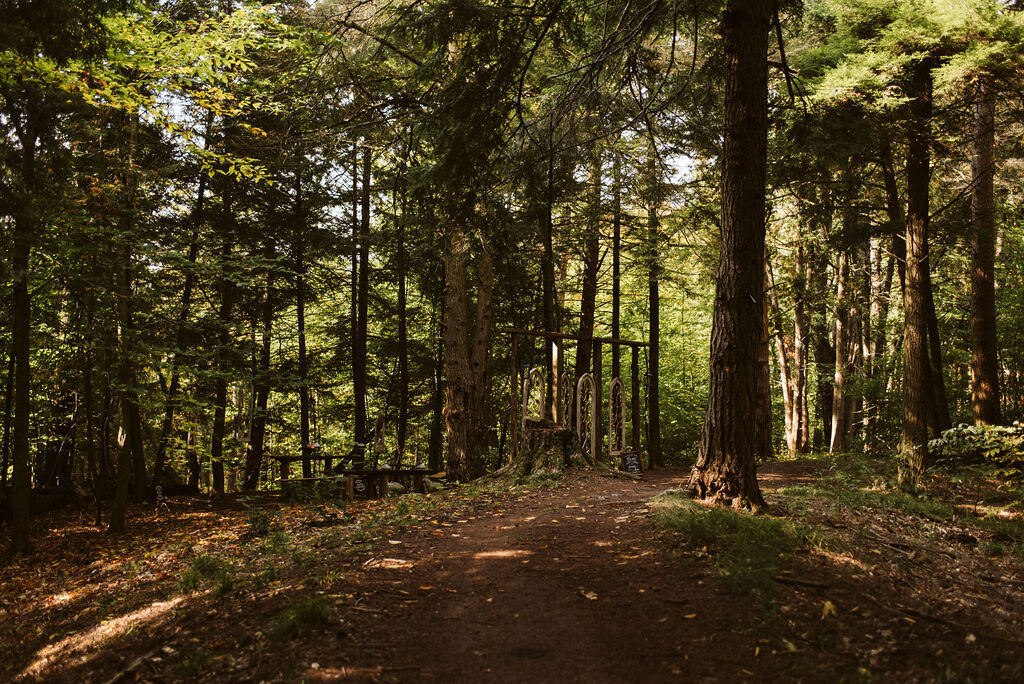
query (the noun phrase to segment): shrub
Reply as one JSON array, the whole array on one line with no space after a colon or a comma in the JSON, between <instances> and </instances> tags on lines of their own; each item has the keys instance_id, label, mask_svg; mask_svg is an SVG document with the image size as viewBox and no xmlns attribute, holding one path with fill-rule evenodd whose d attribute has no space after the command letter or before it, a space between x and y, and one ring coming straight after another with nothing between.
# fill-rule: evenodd
<instances>
[{"instance_id":1,"label":"shrub","mask_svg":"<svg viewBox=\"0 0 1024 684\"><path fill-rule=\"evenodd\" d=\"M1009 426L980 426L961 424L942 433L941 437L930 441L928 450L939 460L957 463L988 462L994 464L998 469L1001 476L1017 485L1024 485L1024 426L1019 421Z\"/></svg>"}]
</instances>

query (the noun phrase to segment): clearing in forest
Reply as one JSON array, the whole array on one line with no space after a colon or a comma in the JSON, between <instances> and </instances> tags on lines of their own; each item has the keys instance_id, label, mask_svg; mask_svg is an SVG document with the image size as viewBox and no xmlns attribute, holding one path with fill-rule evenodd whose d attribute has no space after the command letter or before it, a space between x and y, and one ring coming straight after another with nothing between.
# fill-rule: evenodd
<instances>
[{"instance_id":1,"label":"clearing in forest","mask_svg":"<svg viewBox=\"0 0 1024 684\"><path fill-rule=\"evenodd\" d=\"M546 681L943 680L1011 680L1024 676L1022 534L1019 512L983 475L962 483L938 474L931 483L931 498L912 499L872 485L867 475L878 470L855 462L794 461L765 464L759 472L772 513L762 517L703 507L671 492L685 482L686 470L669 468L634 476L579 470L560 478L515 484L500 479L436 494L357 503L342 512L329 498L293 504L269 499L177 500L167 510L134 513L138 522L126 536L106 536L69 511L48 517L36 556L17 559L1 570L0 679L63 681Z\"/></svg>"}]
</instances>

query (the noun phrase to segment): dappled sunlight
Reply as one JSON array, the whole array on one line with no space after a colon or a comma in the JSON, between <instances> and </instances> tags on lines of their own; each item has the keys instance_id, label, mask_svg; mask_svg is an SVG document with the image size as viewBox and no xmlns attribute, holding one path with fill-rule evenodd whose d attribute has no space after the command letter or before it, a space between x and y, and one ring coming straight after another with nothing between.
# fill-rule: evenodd
<instances>
[{"instance_id":1,"label":"dappled sunlight","mask_svg":"<svg viewBox=\"0 0 1024 684\"><path fill-rule=\"evenodd\" d=\"M36 653L33 661L21 673L20 677L41 677L53 661L83 656L81 663L90 657L87 652L111 640L124 635L134 628L153 621L166 614L184 601L184 597L178 597L167 601L151 603L139 609L116 618L105 621L85 632L70 635L59 641L41 649Z\"/></svg>"},{"instance_id":2,"label":"dappled sunlight","mask_svg":"<svg viewBox=\"0 0 1024 684\"><path fill-rule=\"evenodd\" d=\"M412 561L407 559L393 558L381 558L377 559L372 559L363 564L363 567L368 568L393 569L406 569L411 568L416 564Z\"/></svg>"},{"instance_id":3,"label":"dappled sunlight","mask_svg":"<svg viewBox=\"0 0 1024 684\"><path fill-rule=\"evenodd\" d=\"M78 597L85 593L82 589L70 592L63 592L52 595L45 599L44 599L42 607L45 608L52 608L61 606L69 603Z\"/></svg>"},{"instance_id":4,"label":"dappled sunlight","mask_svg":"<svg viewBox=\"0 0 1024 684\"><path fill-rule=\"evenodd\" d=\"M475 560L492 559L518 558L535 555L533 551L525 550L504 549L503 550L476 552L473 557Z\"/></svg>"}]
</instances>

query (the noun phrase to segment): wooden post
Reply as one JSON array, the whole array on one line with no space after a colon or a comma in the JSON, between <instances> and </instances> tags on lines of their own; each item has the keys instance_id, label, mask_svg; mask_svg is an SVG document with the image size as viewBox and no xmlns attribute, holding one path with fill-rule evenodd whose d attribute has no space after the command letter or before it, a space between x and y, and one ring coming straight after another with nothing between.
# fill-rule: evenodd
<instances>
[{"instance_id":1,"label":"wooden post","mask_svg":"<svg viewBox=\"0 0 1024 684\"><path fill-rule=\"evenodd\" d=\"M593 344L593 375L595 383L595 395L593 404L594 408L595 422L595 435L599 450L603 442L602 415L602 406L604 395L602 376L602 366L603 362L602 353L602 346L600 341L595 340ZM595 455L595 461L600 459Z\"/></svg>"},{"instance_id":2,"label":"wooden post","mask_svg":"<svg viewBox=\"0 0 1024 684\"><path fill-rule=\"evenodd\" d=\"M519 439L519 417L521 409L520 402L517 359L518 351L518 334L513 332L511 336L511 353L510 382L511 434L509 461L513 461L517 458Z\"/></svg>"},{"instance_id":3,"label":"wooden post","mask_svg":"<svg viewBox=\"0 0 1024 684\"><path fill-rule=\"evenodd\" d=\"M639 399L640 395L639 376L639 347L636 345L630 345L631 351L631 426L633 450L640 453L640 404Z\"/></svg>"}]
</instances>

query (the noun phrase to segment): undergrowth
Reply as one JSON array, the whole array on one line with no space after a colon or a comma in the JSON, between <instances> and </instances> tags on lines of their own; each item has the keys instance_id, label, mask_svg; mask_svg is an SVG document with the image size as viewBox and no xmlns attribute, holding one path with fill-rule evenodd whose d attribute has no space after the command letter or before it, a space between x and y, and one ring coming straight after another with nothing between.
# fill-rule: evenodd
<instances>
[{"instance_id":1,"label":"undergrowth","mask_svg":"<svg viewBox=\"0 0 1024 684\"><path fill-rule=\"evenodd\" d=\"M721 574L722 581L728 588L742 592L753 592L766 599L774 590L774 577L778 574L780 561L788 554L815 542L815 536L810 528L783 519L755 515L718 507L705 507L686 499L675 497L663 497L656 510L662 525L679 533L686 545L713 556Z\"/></svg>"},{"instance_id":2,"label":"undergrowth","mask_svg":"<svg viewBox=\"0 0 1024 684\"><path fill-rule=\"evenodd\" d=\"M312 595L298 599L281 611L273 618L271 626L272 633L279 638L288 639L299 637L314 629L327 625L330 620L330 604L327 598L317 595Z\"/></svg>"},{"instance_id":3,"label":"undergrowth","mask_svg":"<svg viewBox=\"0 0 1024 684\"><path fill-rule=\"evenodd\" d=\"M190 593L212 584L220 594L230 592L234 588L236 580L234 567L228 562L221 558L210 554L200 553L193 560L189 567L179 578L177 582L178 589L183 593Z\"/></svg>"}]
</instances>

